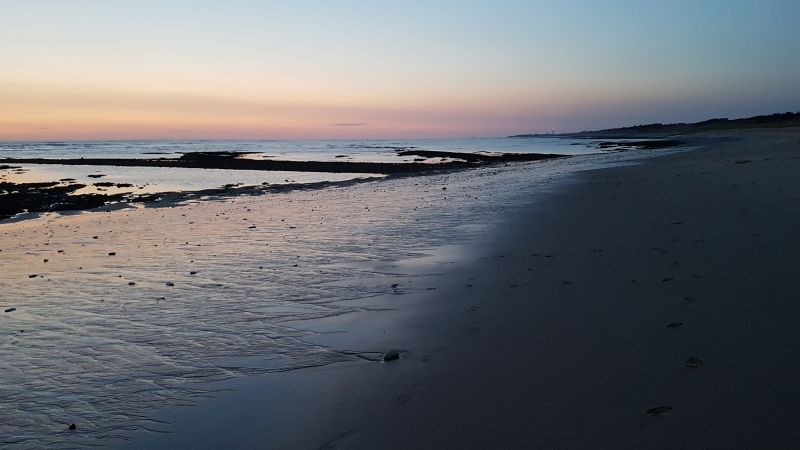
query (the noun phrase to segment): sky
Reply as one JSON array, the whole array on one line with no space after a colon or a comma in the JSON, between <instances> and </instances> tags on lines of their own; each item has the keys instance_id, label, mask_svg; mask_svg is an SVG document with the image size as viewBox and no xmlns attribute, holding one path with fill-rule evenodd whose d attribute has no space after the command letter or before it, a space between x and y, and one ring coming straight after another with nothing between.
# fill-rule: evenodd
<instances>
[{"instance_id":1,"label":"sky","mask_svg":"<svg viewBox=\"0 0 800 450\"><path fill-rule=\"evenodd\" d=\"M566 132L656 122L696 121L714 117L740 117L800 109L800 0L483 1L373 1L33 0L0 0L0 140L165 139L335 139L497 136L554 130Z\"/></svg>"}]
</instances>

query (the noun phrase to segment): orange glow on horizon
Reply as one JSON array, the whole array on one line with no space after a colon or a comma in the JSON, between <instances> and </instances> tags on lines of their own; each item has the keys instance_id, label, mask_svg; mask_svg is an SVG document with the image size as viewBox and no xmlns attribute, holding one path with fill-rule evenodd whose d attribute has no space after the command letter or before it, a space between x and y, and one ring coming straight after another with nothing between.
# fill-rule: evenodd
<instances>
[{"instance_id":1,"label":"orange glow on horizon","mask_svg":"<svg viewBox=\"0 0 800 450\"><path fill-rule=\"evenodd\" d=\"M0 83L0 140L203 139L252 139L413 138L495 136L531 131L541 115L567 115L578 107L578 97L583 105L608 103L611 99L576 87L574 101L536 92L515 96L498 89L490 98L458 95L452 92L434 94L422 92L406 97L392 91L371 97L353 92L317 90L309 94L285 93L280 96L270 95L266 89L245 96L236 88L229 92L210 89L191 91L166 88L154 91L141 88L117 89L83 86L58 87L19 83Z\"/></svg>"}]
</instances>

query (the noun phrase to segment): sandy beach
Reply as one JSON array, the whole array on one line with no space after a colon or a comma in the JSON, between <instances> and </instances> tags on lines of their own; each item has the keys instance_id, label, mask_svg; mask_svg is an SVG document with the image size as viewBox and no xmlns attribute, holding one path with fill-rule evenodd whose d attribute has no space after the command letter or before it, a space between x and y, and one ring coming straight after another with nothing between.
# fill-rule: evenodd
<instances>
[{"instance_id":1,"label":"sandy beach","mask_svg":"<svg viewBox=\"0 0 800 450\"><path fill-rule=\"evenodd\" d=\"M3 445L12 448L100 446L127 448L772 448L796 446L800 361L792 349L800 339L797 278L800 220L800 130L735 130L684 136L686 148L620 152L256 196L41 217L1 225L3 270L3 356L10 363L2 387ZM400 359L381 361L383 353L396 349Z\"/></svg>"},{"instance_id":2,"label":"sandy beach","mask_svg":"<svg viewBox=\"0 0 800 450\"><path fill-rule=\"evenodd\" d=\"M444 276L424 281L426 288L406 297L390 311L372 312L331 321L328 327L341 333L315 335L311 340L341 348L401 349L401 360L386 362L353 361L317 368L234 380L222 385L233 390L191 408L167 408L154 416L172 423L171 434L140 433L124 447L214 448L223 446L245 448L780 448L796 446L800 361L797 355L800 283L796 276L800 251L800 183L795 175L800 165L800 133L796 130L752 130L695 136L700 149L654 158L641 164L582 172L565 186L513 216L489 237L465 244Z\"/></svg>"}]
</instances>

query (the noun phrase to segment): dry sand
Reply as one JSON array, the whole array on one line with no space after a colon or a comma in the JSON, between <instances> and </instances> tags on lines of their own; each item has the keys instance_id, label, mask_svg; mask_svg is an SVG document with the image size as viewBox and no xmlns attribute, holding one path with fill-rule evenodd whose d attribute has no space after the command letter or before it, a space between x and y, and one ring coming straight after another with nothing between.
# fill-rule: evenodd
<instances>
[{"instance_id":1,"label":"dry sand","mask_svg":"<svg viewBox=\"0 0 800 450\"><path fill-rule=\"evenodd\" d=\"M328 338L343 346L391 346L408 351L399 362L347 364L236 380L227 385L235 390L194 408L163 410L159 416L172 422L176 433L136 435L132 447L219 448L782 448L800 446L800 354L800 276L800 132L796 130L764 131L754 130L696 137L705 147L695 151L656 158L639 165L583 172L572 185L518 217L489 241L470 245L468 262L452 269L439 289L418 294L399 311L352 318L336 325L351 331ZM645 411L662 406L670 408L665 415L649 416ZM690 357L702 360L702 367L688 367Z\"/></svg>"}]
</instances>

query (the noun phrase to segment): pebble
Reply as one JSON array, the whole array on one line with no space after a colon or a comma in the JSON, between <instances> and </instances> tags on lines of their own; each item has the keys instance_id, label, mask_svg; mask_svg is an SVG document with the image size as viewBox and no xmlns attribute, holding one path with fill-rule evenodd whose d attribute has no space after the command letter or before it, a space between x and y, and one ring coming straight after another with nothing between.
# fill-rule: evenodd
<instances>
[{"instance_id":1,"label":"pebble","mask_svg":"<svg viewBox=\"0 0 800 450\"><path fill-rule=\"evenodd\" d=\"M70 424L68 427L69 430L76 430L77 428L76 424L72 423L74 424Z\"/></svg>"},{"instance_id":2,"label":"pebble","mask_svg":"<svg viewBox=\"0 0 800 450\"><path fill-rule=\"evenodd\" d=\"M13 307L5 309L5 312L8 313L16 311L16 308Z\"/></svg>"},{"instance_id":3,"label":"pebble","mask_svg":"<svg viewBox=\"0 0 800 450\"><path fill-rule=\"evenodd\" d=\"M688 358L685 362L686 367L695 368L700 368L704 365L703 361L698 358L694 357Z\"/></svg>"},{"instance_id":4,"label":"pebble","mask_svg":"<svg viewBox=\"0 0 800 450\"><path fill-rule=\"evenodd\" d=\"M172 282L166 282L166 284L165 282L166 286L174 286L174 283Z\"/></svg>"},{"instance_id":5,"label":"pebble","mask_svg":"<svg viewBox=\"0 0 800 450\"><path fill-rule=\"evenodd\" d=\"M384 353L383 358L382 356L383 361L389 361L396 360L400 358L400 351L398 350L393 349Z\"/></svg>"},{"instance_id":6,"label":"pebble","mask_svg":"<svg viewBox=\"0 0 800 450\"><path fill-rule=\"evenodd\" d=\"M671 412L672 408L669 406L657 406L659 407L652 408L646 411L646 414L652 416L662 416L667 415Z\"/></svg>"}]
</instances>

